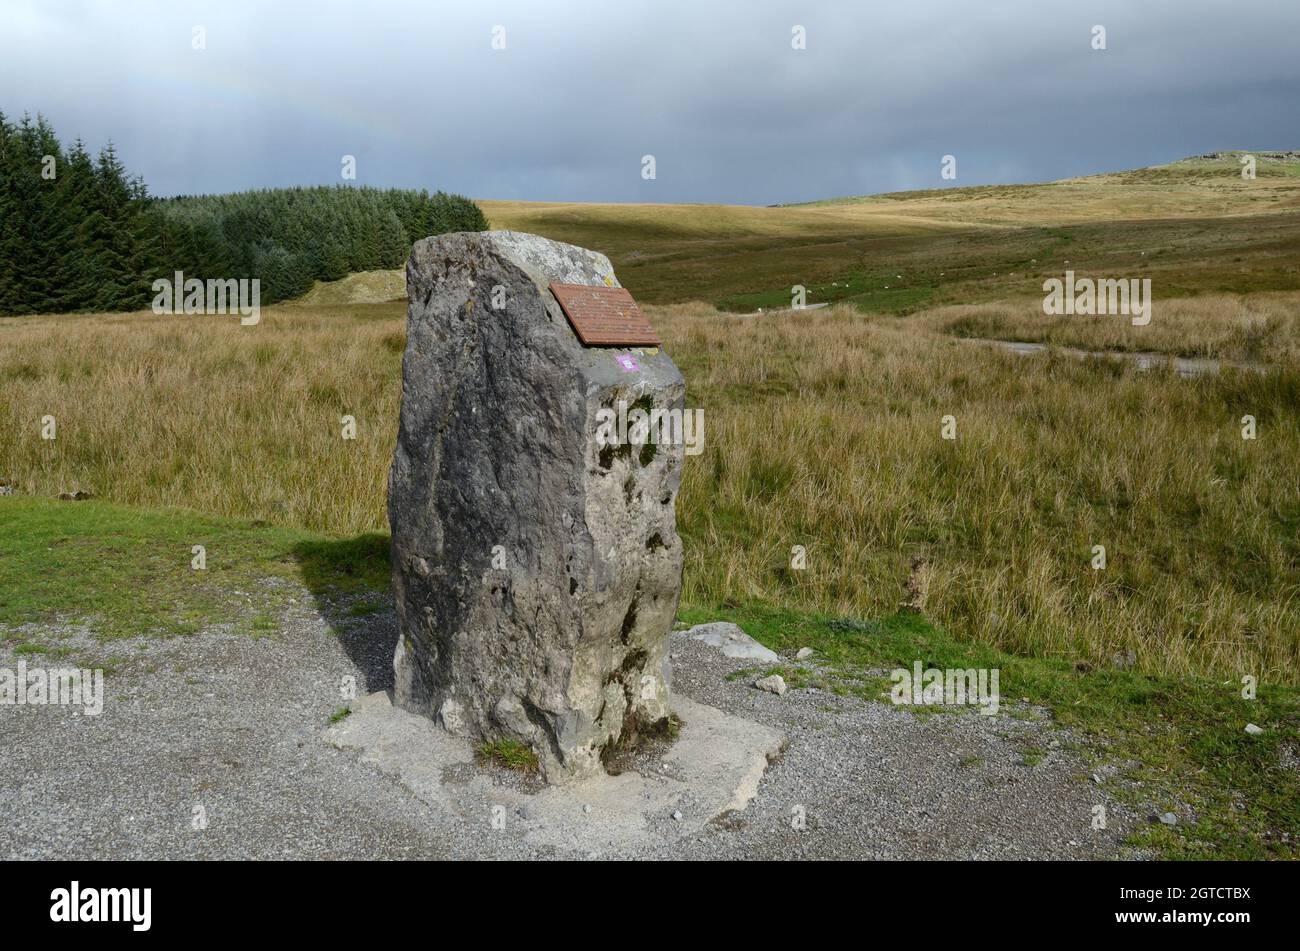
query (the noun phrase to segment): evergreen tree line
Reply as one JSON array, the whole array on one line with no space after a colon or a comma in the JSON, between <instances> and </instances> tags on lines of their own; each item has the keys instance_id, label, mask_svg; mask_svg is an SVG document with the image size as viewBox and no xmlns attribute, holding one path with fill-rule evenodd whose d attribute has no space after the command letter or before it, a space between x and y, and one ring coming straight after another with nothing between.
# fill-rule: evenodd
<instances>
[{"instance_id":1,"label":"evergreen tree line","mask_svg":"<svg viewBox=\"0 0 1300 951\"><path fill-rule=\"evenodd\" d=\"M130 310L148 307L153 298L152 281L182 271L187 279L260 278L262 304L301 296L317 280L335 280L355 271L402 267L415 239L451 231L487 229L481 210L469 199L440 192L339 186L260 190L226 195L153 198L139 176L129 176L111 144L92 157L79 139L65 150L43 117L11 123L0 112L0 314Z\"/></svg>"}]
</instances>

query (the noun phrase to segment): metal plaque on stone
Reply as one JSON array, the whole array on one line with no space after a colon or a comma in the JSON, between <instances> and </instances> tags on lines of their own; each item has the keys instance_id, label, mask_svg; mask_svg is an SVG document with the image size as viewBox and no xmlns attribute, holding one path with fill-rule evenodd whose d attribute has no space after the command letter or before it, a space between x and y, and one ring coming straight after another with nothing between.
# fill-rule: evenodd
<instances>
[{"instance_id":1,"label":"metal plaque on stone","mask_svg":"<svg viewBox=\"0 0 1300 951\"><path fill-rule=\"evenodd\" d=\"M560 305L583 346L634 346L659 347L661 340L631 295L625 288L557 283L551 283L550 288Z\"/></svg>"}]
</instances>

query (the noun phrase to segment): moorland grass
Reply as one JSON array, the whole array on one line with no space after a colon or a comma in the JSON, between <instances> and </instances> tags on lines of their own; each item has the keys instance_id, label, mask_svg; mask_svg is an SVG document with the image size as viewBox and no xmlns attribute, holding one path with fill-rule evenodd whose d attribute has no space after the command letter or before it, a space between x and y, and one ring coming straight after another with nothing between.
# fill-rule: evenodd
<instances>
[{"instance_id":1,"label":"moorland grass","mask_svg":"<svg viewBox=\"0 0 1300 951\"><path fill-rule=\"evenodd\" d=\"M705 452L687 460L677 511L686 546L685 597L689 603L758 602L869 617L891 612L903 596L910 556L925 555L933 566L928 613L955 637L1017 653L1103 663L1132 654L1143 672L1300 681L1300 482L1293 475L1300 448L1300 374L1290 365L1267 374L1228 372L1195 380L1108 363L1049 357L1028 360L971 346L932 331L923 320L865 316L848 307L745 319L686 304L650 312L688 382L688 404L705 412ZM329 309L271 307L255 328L216 318L134 315L15 319L0 327L0 473L24 494L47 498L77 488L133 506L202 512L353 539L386 531L385 484L396 428L403 307L400 303ZM1257 418L1259 439L1241 439L1243 415ZM57 439L41 440L41 418L56 416ZM357 439L342 439L340 416L356 417ZM941 439L941 418L955 417L957 439ZM807 549L807 569L791 569L791 549ZM1107 548L1107 568L1091 568L1096 545Z\"/></svg>"},{"instance_id":2,"label":"moorland grass","mask_svg":"<svg viewBox=\"0 0 1300 951\"><path fill-rule=\"evenodd\" d=\"M385 504L387 471L396 435L405 303L330 309L288 305L264 311L262 323L247 328L228 317L160 317L144 314L17 318L0 321L0 478L12 479L20 492L47 497L80 488L104 499L157 508L179 507L211 515L242 517L351 535L368 530L386 530ZM41 439L42 419L53 416L57 427L54 440ZM344 439L344 416L355 419L355 439Z\"/></svg>"},{"instance_id":3,"label":"moorland grass","mask_svg":"<svg viewBox=\"0 0 1300 951\"><path fill-rule=\"evenodd\" d=\"M677 513L686 542L685 598L692 603L742 600L868 616L887 614L902 600L912 555L924 555L931 564L929 613L956 637L1018 653L1105 663L1132 652L1140 669L1165 674L1247 675L1296 683L1300 665L1300 482L1292 475L1300 450L1300 373L1292 366L1267 374L1232 372L1190 380L1124 365L1051 356L1031 360L941 339L906 321L863 317L846 309L743 319L690 308L660 313L655 320L688 380L688 403L705 408L707 449L687 464ZM1269 432L1267 438L1243 440L1239 419L1249 413ZM955 417L956 440L941 439L941 419ZM807 569L791 569L791 550L806 548ZM1092 568L1093 546L1106 548L1106 569Z\"/></svg>"},{"instance_id":4,"label":"moorland grass","mask_svg":"<svg viewBox=\"0 0 1300 951\"><path fill-rule=\"evenodd\" d=\"M1242 182L1234 155L1057 183L919 192L778 208L704 206L484 203L494 226L525 228L608 251L625 283L644 301L707 299L741 311L787 303L792 282L836 308L742 319L689 303L650 309L689 385L689 404L706 410L706 452L688 460L678 507L687 553L685 597L700 604L759 599L775 605L879 617L900 600L909 557L924 554L933 566L929 610L955 637L1020 653L1103 662L1132 654L1145 672L1300 680L1298 543L1297 302L1300 291L1300 181L1289 164L1261 161L1257 181ZM0 477L38 498L78 489L133 506L204 513L332 534L344 560L367 557L386 528L385 481L397 424L404 303L338 303L326 291L304 303L268 309L255 328L225 318L88 315L0 320ZM1228 372L1191 381L1108 362L1050 356L1026 360L960 342L954 336L994 336L1096 349L1149 350L1260 361L1276 366L1269 374ZM1119 318L1043 318L1041 281L1069 267L1081 274L1152 278L1156 312L1146 328ZM346 281L352 295L376 281L393 292L384 274ZM807 570L789 567L794 544L808 549ZM1257 418L1259 439L1241 439L1242 416ZM940 439L940 419L955 417L957 440ZM1091 569L1094 545L1107 547L1107 568ZM41 439L43 417L56 419L57 439ZM343 438L345 416L354 418L356 439Z\"/></svg>"},{"instance_id":5,"label":"moorland grass","mask_svg":"<svg viewBox=\"0 0 1300 951\"><path fill-rule=\"evenodd\" d=\"M1150 323L1139 327L1123 316L1048 316L1043 313L1042 298L942 307L917 315L917 321L952 336L1044 343L1093 351L1155 352L1190 358L1213 358L1239 362L1300 363L1300 292L1277 292L1242 295L1211 294L1198 297L1153 301Z\"/></svg>"}]
</instances>

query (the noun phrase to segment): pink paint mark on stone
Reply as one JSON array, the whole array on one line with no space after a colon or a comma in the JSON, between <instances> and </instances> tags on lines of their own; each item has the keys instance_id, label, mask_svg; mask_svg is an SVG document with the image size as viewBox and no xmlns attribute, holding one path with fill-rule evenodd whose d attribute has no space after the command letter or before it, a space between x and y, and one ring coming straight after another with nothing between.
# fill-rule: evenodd
<instances>
[{"instance_id":1,"label":"pink paint mark on stone","mask_svg":"<svg viewBox=\"0 0 1300 951\"><path fill-rule=\"evenodd\" d=\"M616 359L620 364L625 372L636 372L640 369L634 357L630 352L626 354L620 354L616 355Z\"/></svg>"}]
</instances>

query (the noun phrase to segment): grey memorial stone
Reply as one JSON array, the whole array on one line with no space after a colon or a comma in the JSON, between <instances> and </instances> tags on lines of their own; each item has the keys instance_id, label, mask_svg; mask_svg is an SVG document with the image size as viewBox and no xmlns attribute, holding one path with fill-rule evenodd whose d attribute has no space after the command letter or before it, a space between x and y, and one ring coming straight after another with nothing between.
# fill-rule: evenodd
<instances>
[{"instance_id":1,"label":"grey memorial stone","mask_svg":"<svg viewBox=\"0 0 1300 951\"><path fill-rule=\"evenodd\" d=\"M550 282L619 286L606 256L516 231L440 235L415 243L407 269L408 315L400 426L388 489L394 578L401 634L395 656L395 700L403 708L438 720L449 732L476 740L516 740L534 749L549 782L601 773L601 753L663 723L670 705L662 668L680 591L682 552L673 510L684 456L681 441L601 443L601 422L620 409L683 410L685 387L680 372L662 349L583 348L549 289Z\"/></svg>"}]
</instances>

